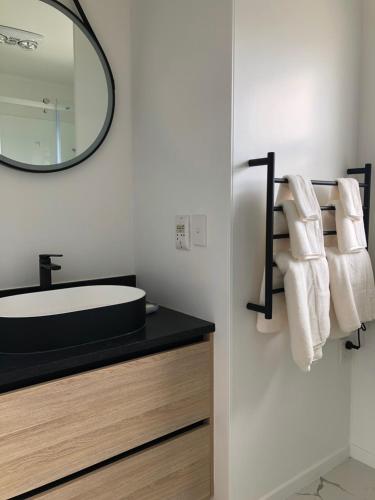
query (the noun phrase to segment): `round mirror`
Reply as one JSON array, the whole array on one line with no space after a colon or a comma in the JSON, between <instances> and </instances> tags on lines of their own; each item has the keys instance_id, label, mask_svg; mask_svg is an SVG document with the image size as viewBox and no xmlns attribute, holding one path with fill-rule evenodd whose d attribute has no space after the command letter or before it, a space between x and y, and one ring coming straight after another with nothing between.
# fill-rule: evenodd
<instances>
[{"instance_id":1,"label":"round mirror","mask_svg":"<svg viewBox=\"0 0 375 500\"><path fill-rule=\"evenodd\" d=\"M7 166L33 172L48 172L66 169L77 165L92 155L105 139L112 121L114 108L114 86L112 74L106 58L92 31L71 11L55 0L0 0L0 162Z\"/></svg>"}]
</instances>

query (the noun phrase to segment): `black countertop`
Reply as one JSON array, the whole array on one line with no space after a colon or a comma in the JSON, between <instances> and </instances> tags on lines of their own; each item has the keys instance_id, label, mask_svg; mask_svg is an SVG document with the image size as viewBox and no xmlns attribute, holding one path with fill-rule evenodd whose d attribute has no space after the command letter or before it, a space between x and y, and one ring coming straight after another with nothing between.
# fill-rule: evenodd
<instances>
[{"instance_id":1,"label":"black countertop","mask_svg":"<svg viewBox=\"0 0 375 500\"><path fill-rule=\"evenodd\" d=\"M145 328L137 332L111 339L57 351L51 351L33 354L0 354L0 393L73 374L154 353L200 340L207 334L214 332L215 328L214 324L185 314L161 307L158 312L147 316Z\"/></svg>"}]
</instances>

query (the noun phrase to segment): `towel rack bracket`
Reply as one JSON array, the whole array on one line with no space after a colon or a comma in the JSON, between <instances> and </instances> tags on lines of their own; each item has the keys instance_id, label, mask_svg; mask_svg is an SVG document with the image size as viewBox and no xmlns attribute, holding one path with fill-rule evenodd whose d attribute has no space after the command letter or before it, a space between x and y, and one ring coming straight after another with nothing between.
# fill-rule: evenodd
<instances>
[{"instance_id":1,"label":"towel rack bracket","mask_svg":"<svg viewBox=\"0 0 375 500\"><path fill-rule=\"evenodd\" d=\"M363 323L362 323L360 328L357 331L357 344L355 344L351 341L346 341L345 346L346 349L349 350L358 350L362 347L361 344L361 332L365 332L367 329L366 325Z\"/></svg>"}]
</instances>

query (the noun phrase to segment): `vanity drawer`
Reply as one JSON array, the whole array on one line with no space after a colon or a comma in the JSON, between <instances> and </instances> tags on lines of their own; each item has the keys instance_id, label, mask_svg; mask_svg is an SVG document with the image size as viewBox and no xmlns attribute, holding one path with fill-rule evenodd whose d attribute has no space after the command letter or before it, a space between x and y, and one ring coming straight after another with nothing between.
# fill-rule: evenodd
<instances>
[{"instance_id":1,"label":"vanity drawer","mask_svg":"<svg viewBox=\"0 0 375 500\"><path fill-rule=\"evenodd\" d=\"M207 341L72 376L5 394L0 396L0 499L6 499L37 488L195 423L210 417L211 403L211 343Z\"/></svg>"},{"instance_id":2,"label":"vanity drawer","mask_svg":"<svg viewBox=\"0 0 375 500\"><path fill-rule=\"evenodd\" d=\"M196 430L191 431L114 463L67 483L33 497L33 500L94 500L204 500L210 497L211 435L210 426L206 425Z\"/></svg>"}]
</instances>

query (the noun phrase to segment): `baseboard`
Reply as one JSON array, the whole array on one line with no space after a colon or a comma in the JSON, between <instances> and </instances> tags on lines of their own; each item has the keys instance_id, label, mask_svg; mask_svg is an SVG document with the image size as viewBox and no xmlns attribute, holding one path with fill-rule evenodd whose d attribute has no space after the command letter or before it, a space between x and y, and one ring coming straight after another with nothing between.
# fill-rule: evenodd
<instances>
[{"instance_id":1,"label":"baseboard","mask_svg":"<svg viewBox=\"0 0 375 500\"><path fill-rule=\"evenodd\" d=\"M370 467L375 468L375 454L358 446L354 444L351 444L350 449L350 456L355 459L361 462Z\"/></svg>"},{"instance_id":2,"label":"baseboard","mask_svg":"<svg viewBox=\"0 0 375 500\"><path fill-rule=\"evenodd\" d=\"M348 446L337 451L327 457L301 472L272 491L259 499L260 500L285 500L290 496L297 492L334 468L346 460L350 455Z\"/></svg>"}]
</instances>

